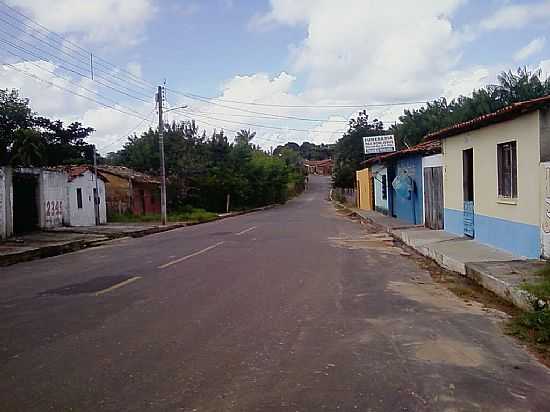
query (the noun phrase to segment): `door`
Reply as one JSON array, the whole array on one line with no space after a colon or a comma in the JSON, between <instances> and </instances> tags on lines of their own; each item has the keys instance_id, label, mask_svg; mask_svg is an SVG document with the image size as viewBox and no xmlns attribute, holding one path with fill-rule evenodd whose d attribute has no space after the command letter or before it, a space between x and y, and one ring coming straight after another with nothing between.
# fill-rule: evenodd
<instances>
[{"instance_id":1,"label":"door","mask_svg":"<svg viewBox=\"0 0 550 412\"><path fill-rule=\"evenodd\" d=\"M475 211L474 204L474 192L473 159L473 149L468 149L463 151L463 190L464 212L464 234L469 237L473 238L475 237L474 222Z\"/></svg>"},{"instance_id":2,"label":"door","mask_svg":"<svg viewBox=\"0 0 550 412\"><path fill-rule=\"evenodd\" d=\"M15 234L21 234L33 231L38 229L39 222L38 215L38 199L37 195L38 177L30 174L15 173L13 179L13 210L14 230ZM50 206L48 203L46 213L49 213Z\"/></svg>"},{"instance_id":3,"label":"door","mask_svg":"<svg viewBox=\"0 0 550 412\"><path fill-rule=\"evenodd\" d=\"M444 228L443 211L443 167L429 167L424 169L424 192L425 214L425 226L431 229L437 230L441 230Z\"/></svg>"},{"instance_id":4,"label":"door","mask_svg":"<svg viewBox=\"0 0 550 412\"><path fill-rule=\"evenodd\" d=\"M375 210L375 179L374 177L370 177L370 205L369 203L370 210Z\"/></svg>"}]
</instances>

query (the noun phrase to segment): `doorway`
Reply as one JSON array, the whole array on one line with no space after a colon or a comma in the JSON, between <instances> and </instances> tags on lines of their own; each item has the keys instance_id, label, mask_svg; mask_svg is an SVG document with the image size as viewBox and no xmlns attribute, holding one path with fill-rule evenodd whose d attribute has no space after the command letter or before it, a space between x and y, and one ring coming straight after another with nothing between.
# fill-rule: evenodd
<instances>
[{"instance_id":1,"label":"doorway","mask_svg":"<svg viewBox=\"0 0 550 412\"><path fill-rule=\"evenodd\" d=\"M13 179L13 210L14 232L16 235L31 232L38 229L39 224L38 209L38 198L37 194L38 182L38 176L31 174L15 173Z\"/></svg>"},{"instance_id":2,"label":"doorway","mask_svg":"<svg viewBox=\"0 0 550 412\"><path fill-rule=\"evenodd\" d=\"M424 186L425 216L425 226L431 229L437 230L441 230L444 228L443 197L443 169L440 165L439 167L428 167L424 168Z\"/></svg>"},{"instance_id":3,"label":"doorway","mask_svg":"<svg viewBox=\"0 0 550 412\"><path fill-rule=\"evenodd\" d=\"M475 213L474 212L474 191L473 150L472 148L463 151L463 191L464 213L464 234L468 237L473 238L475 237L474 222Z\"/></svg>"}]
</instances>

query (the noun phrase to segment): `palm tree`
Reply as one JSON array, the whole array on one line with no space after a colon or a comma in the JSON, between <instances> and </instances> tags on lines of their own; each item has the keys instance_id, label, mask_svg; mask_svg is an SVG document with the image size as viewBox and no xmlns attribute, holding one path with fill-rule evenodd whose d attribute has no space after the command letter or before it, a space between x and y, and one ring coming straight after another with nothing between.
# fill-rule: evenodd
<instances>
[{"instance_id":1,"label":"palm tree","mask_svg":"<svg viewBox=\"0 0 550 412\"><path fill-rule=\"evenodd\" d=\"M237 144L246 144L250 143L256 135L256 132L252 132L249 128L248 130L242 129L237 134L235 140Z\"/></svg>"},{"instance_id":2,"label":"palm tree","mask_svg":"<svg viewBox=\"0 0 550 412\"><path fill-rule=\"evenodd\" d=\"M15 166L41 166L45 164L45 146L43 136L36 130L24 128L17 130L14 134L15 139L11 151L11 164Z\"/></svg>"}]
</instances>

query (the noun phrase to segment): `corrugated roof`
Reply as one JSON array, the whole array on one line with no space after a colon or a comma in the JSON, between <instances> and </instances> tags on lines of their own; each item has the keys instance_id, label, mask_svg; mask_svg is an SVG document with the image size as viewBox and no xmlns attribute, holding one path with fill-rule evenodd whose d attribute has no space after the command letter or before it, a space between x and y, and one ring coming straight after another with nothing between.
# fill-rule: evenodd
<instances>
[{"instance_id":1,"label":"corrugated roof","mask_svg":"<svg viewBox=\"0 0 550 412\"><path fill-rule=\"evenodd\" d=\"M98 166L98 170L104 173L110 174L137 182L141 183L160 184L160 180L157 178L134 170L123 166L102 165Z\"/></svg>"},{"instance_id":2,"label":"corrugated roof","mask_svg":"<svg viewBox=\"0 0 550 412\"><path fill-rule=\"evenodd\" d=\"M409 155L420 154L428 155L441 153L441 142L437 140L420 143L412 147L389 153L373 157L363 162L362 161L362 165L369 166L378 163L407 156Z\"/></svg>"},{"instance_id":3,"label":"corrugated roof","mask_svg":"<svg viewBox=\"0 0 550 412\"><path fill-rule=\"evenodd\" d=\"M494 112L480 116L471 120L453 125L435 132L429 134L424 137L424 141L429 141L449 137L466 132L478 129L486 126L504 121L513 119L527 113L537 110L550 104L550 95L542 97L512 104Z\"/></svg>"}]
</instances>

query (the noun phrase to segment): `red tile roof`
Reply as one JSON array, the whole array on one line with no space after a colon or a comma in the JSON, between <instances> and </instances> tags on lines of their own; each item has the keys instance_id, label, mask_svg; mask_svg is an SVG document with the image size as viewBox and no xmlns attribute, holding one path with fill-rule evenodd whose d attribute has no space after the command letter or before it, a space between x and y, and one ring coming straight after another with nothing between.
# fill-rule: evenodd
<instances>
[{"instance_id":1,"label":"red tile roof","mask_svg":"<svg viewBox=\"0 0 550 412\"><path fill-rule=\"evenodd\" d=\"M411 147L402 150L380 155L371 158L361 163L367 166L382 162L407 156L409 155L418 154L428 155L441 153L441 143L439 140L423 142Z\"/></svg>"},{"instance_id":2,"label":"red tile roof","mask_svg":"<svg viewBox=\"0 0 550 412\"><path fill-rule=\"evenodd\" d=\"M424 137L424 141L429 141L437 139L445 138L484 127L504 121L513 119L522 115L542 108L550 104L550 94L539 98L515 103L494 112L480 116L471 120L453 125L435 132L429 134Z\"/></svg>"}]
</instances>

